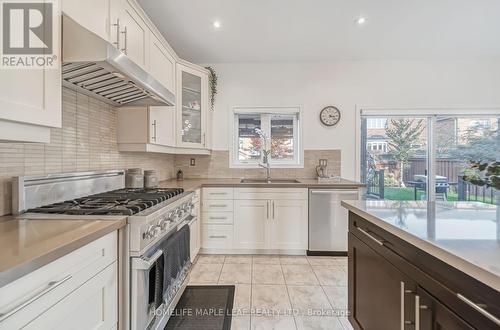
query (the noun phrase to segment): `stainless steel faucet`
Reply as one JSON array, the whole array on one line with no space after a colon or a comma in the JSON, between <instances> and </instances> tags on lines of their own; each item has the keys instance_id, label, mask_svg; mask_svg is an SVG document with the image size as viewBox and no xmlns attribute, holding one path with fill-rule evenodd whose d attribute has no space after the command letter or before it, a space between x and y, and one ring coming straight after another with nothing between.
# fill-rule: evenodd
<instances>
[{"instance_id":1,"label":"stainless steel faucet","mask_svg":"<svg viewBox=\"0 0 500 330\"><path fill-rule=\"evenodd\" d=\"M266 169L266 179L268 183L271 183L272 179L271 178L270 155L271 151L267 147L267 142L269 139L265 133L260 129L256 127L255 131L263 141L263 144L261 150L263 154L262 163L257 164L259 166Z\"/></svg>"}]
</instances>

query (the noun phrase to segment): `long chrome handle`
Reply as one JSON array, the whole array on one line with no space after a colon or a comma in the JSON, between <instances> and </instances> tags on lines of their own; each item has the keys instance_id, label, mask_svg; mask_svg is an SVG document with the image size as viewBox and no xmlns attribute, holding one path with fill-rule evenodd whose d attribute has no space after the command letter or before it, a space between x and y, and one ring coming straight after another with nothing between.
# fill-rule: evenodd
<instances>
[{"instance_id":1,"label":"long chrome handle","mask_svg":"<svg viewBox=\"0 0 500 330\"><path fill-rule=\"evenodd\" d=\"M47 294L72 278L72 275L69 275L64 278L58 281L52 281L47 284L47 287L35 295L4 313L0 313L0 322L1 322L8 318L20 310Z\"/></svg>"},{"instance_id":2,"label":"long chrome handle","mask_svg":"<svg viewBox=\"0 0 500 330\"><path fill-rule=\"evenodd\" d=\"M357 191L349 190L311 190L310 193L314 195L317 194L317 195L324 194L350 194L357 193Z\"/></svg>"},{"instance_id":3,"label":"long chrome handle","mask_svg":"<svg viewBox=\"0 0 500 330\"><path fill-rule=\"evenodd\" d=\"M405 284L402 280L400 283L400 328L401 330L405 330Z\"/></svg>"},{"instance_id":4,"label":"long chrome handle","mask_svg":"<svg viewBox=\"0 0 500 330\"><path fill-rule=\"evenodd\" d=\"M213 235L215 236L209 236L209 238L227 238L227 236L222 236L224 235L219 236Z\"/></svg>"},{"instance_id":5,"label":"long chrome handle","mask_svg":"<svg viewBox=\"0 0 500 330\"><path fill-rule=\"evenodd\" d=\"M156 120L153 120L152 126L154 127L153 136L152 138L156 143L157 139L157 125Z\"/></svg>"},{"instance_id":6,"label":"long chrome handle","mask_svg":"<svg viewBox=\"0 0 500 330\"><path fill-rule=\"evenodd\" d=\"M113 44L115 44L117 49L120 49L120 21L121 20L117 19L116 23L112 24L116 29L116 42L113 42Z\"/></svg>"},{"instance_id":7,"label":"long chrome handle","mask_svg":"<svg viewBox=\"0 0 500 330\"><path fill-rule=\"evenodd\" d=\"M415 325L414 329L416 330L420 330L420 299L419 295L416 295L415 298Z\"/></svg>"},{"instance_id":8,"label":"long chrome handle","mask_svg":"<svg viewBox=\"0 0 500 330\"><path fill-rule=\"evenodd\" d=\"M266 218L269 219L269 201L266 201L266 210L267 214Z\"/></svg>"},{"instance_id":9,"label":"long chrome handle","mask_svg":"<svg viewBox=\"0 0 500 330\"><path fill-rule=\"evenodd\" d=\"M227 192L210 192L209 195L227 195Z\"/></svg>"},{"instance_id":10,"label":"long chrome handle","mask_svg":"<svg viewBox=\"0 0 500 330\"><path fill-rule=\"evenodd\" d=\"M275 219L275 203L276 202L272 201L272 218Z\"/></svg>"},{"instance_id":11,"label":"long chrome handle","mask_svg":"<svg viewBox=\"0 0 500 330\"><path fill-rule=\"evenodd\" d=\"M163 255L163 251L161 250L157 250L151 257L146 259L144 258L133 258L132 261L132 267L133 269L142 270L146 270L150 269L157 260L158 259Z\"/></svg>"},{"instance_id":12,"label":"long chrome handle","mask_svg":"<svg viewBox=\"0 0 500 330\"><path fill-rule=\"evenodd\" d=\"M225 220L228 218L226 217L216 217L213 216L209 217L209 219L214 220Z\"/></svg>"},{"instance_id":13,"label":"long chrome handle","mask_svg":"<svg viewBox=\"0 0 500 330\"><path fill-rule=\"evenodd\" d=\"M378 244L382 246L384 245L384 241L378 239L373 236L367 231L359 227L356 227L357 229L369 238L374 241Z\"/></svg>"},{"instance_id":14,"label":"long chrome handle","mask_svg":"<svg viewBox=\"0 0 500 330\"><path fill-rule=\"evenodd\" d=\"M500 326L500 319L490 313L480 306L464 296L458 293L457 292L457 297L461 300L467 304L472 308L490 320L495 324Z\"/></svg>"},{"instance_id":15,"label":"long chrome handle","mask_svg":"<svg viewBox=\"0 0 500 330\"><path fill-rule=\"evenodd\" d=\"M127 28L125 25L124 29L125 30L121 32L124 36L124 48L121 49L122 52L126 54L127 54L127 41L128 37L127 32Z\"/></svg>"}]
</instances>

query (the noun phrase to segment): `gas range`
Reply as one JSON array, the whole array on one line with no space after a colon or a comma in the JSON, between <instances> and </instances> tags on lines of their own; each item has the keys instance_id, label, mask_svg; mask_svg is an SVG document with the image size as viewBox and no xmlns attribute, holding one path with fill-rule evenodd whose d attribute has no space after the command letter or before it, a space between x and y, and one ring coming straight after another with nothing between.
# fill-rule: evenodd
<instances>
[{"instance_id":1,"label":"gas range","mask_svg":"<svg viewBox=\"0 0 500 330\"><path fill-rule=\"evenodd\" d=\"M122 287L119 291L121 321L124 329L163 329L168 321L169 314L164 312L175 306L189 280L190 258L190 226L197 221L198 194L177 188L137 189L125 189L125 171L114 171L67 173L44 176L13 178L13 213L29 219L53 219L104 220L127 219L127 226L119 230L119 265ZM176 277L171 279L170 284L165 285L158 270L165 262L167 257L170 270L175 269Z\"/></svg>"},{"instance_id":2,"label":"gas range","mask_svg":"<svg viewBox=\"0 0 500 330\"><path fill-rule=\"evenodd\" d=\"M24 217L36 219L88 219L113 220L119 218L127 217L128 227L127 244L131 255L139 255L156 242L176 228L188 222L193 216L194 204L197 200L195 195L180 188L126 189L125 184L125 171L86 172L55 174L44 176L20 177L14 178L13 191L13 209L15 214L20 214Z\"/></svg>"}]
</instances>

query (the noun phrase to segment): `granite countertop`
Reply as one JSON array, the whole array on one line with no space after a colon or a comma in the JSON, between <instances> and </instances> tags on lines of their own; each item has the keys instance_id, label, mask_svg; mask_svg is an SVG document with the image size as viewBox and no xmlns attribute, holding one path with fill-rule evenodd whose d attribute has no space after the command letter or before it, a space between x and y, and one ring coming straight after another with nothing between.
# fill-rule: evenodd
<instances>
[{"instance_id":1,"label":"granite countertop","mask_svg":"<svg viewBox=\"0 0 500 330\"><path fill-rule=\"evenodd\" d=\"M212 179L185 179L181 181L173 180L168 180L160 182L160 187L174 187L183 188L187 191L195 190L204 187L244 187L261 188L265 187L270 188L326 188L332 189L339 188L343 189L364 187L365 184L340 178L329 182L320 182L316 179L297 179L300 183L241 183L241 178L226 179L222 178L214 178Z\"/></svg>"},{"instance_id":2,"label":"granite countertop","mask_svg":"<svg viewBox=\"0 0 500 330\"><path fill-rule=\"evenodd\" d=\"M67 220L59 219L55 220L29 219L6 216L0 218L0 287L5 285L87 244L126 225L126 218L119 220Z\"/></svg>"},{"instance_id":3,"label":"granite countertop","mask_svg":"<svg viewBox=\"0 0 500 330\"><path fill-rule=\"evenodd\" d=\"M433 202L381 201L343 201L342 205L354 213L369 221L388 232L397 236L418 248L436 257L453 267L477 279L500 292L500 207L476 202Z\"/></svg>"}]
</instances>

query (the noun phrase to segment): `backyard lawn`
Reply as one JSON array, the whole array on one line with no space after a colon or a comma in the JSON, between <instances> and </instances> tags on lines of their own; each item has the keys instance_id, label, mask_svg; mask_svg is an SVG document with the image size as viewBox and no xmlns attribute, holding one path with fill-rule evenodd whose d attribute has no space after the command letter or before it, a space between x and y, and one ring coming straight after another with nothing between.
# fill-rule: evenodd
<instances>
[{"instance_id":1,"label":"backyard lawn","mask_svg":"<svg viewBox=\"0 0 500 330\"><path fill-rule=\"evenodd\" d=\"M384 190L385 199L390 200L415 200L414 192L414 188L389 187L385 187ZM449 201L458 201L458 194L453 192L449 192L447 199ZM417 193L417 200L422 200L422 196L424 195L424 192L419 190ZM493 205L491 198L486 197L485 202ZM476 201L476 196L474 195L470 195L471 201ZM482 196L477 196L477 200L482 202Z\"/></svg>"}]
</instances>

